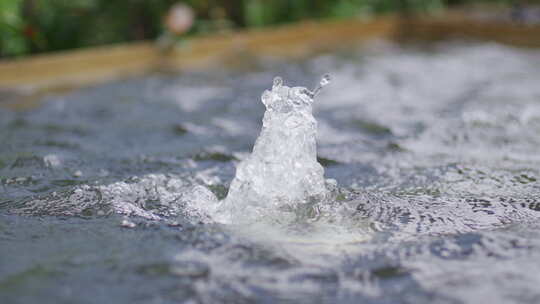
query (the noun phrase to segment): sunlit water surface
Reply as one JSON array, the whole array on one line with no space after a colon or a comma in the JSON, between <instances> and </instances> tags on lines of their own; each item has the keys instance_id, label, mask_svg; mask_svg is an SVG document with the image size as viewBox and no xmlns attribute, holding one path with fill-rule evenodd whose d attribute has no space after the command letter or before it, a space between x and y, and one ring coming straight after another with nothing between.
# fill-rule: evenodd
<instances>
[{"instance_id":1,"label":"sunlit water surface","mask_svg":"<svg viewBox=\"0 0 540 304\"><path fill-rule=\"evenodd\" d=\"M155 75L83 89L66 96L49 98L37 109L17 113L0 109L0 303L277 303L540 303L540 84L540 53L492 44L448 43L425 47L401 46L379 42L353 52L325 55L296 63L261 62L248 71L215 71L172 75ZM238 161L245 158L258 134L264 109L259 96L277 74L296 85L311 86L325 71L333 74L334 82L318 98L313 106L319 129L318 148L319 160L325 167L326 177L338 180L332 201L285 213L295 217L284 220L282 211L266 216L270 220L242 225L217 224L204 210L216 202L209 189L220 199L225 197ZM193 206L195 200L208 205Z\"/></svg>"}]
</instances>

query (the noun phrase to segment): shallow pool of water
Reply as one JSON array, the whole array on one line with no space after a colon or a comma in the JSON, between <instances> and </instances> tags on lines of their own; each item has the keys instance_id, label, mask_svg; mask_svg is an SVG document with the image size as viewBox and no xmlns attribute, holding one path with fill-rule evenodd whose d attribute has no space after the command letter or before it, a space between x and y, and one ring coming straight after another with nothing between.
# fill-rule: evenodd
<instances>
[{"instance_id":1,"label":"shallow pool of water","mask_svg":"<svg viewBox=\"0 0 540 304\"><path fill-rule=\"evenodd\" d=\"M65 96L48 98L37 108L23 113L0 109L0 295L3 303L318 303L540 303L540 53L493 44L449 42L423 47L378 42L353 52L321 55L301 62L260 62L248 71L219 70L175 75L153 75L82 89ZM221 225L187 203L194 186L201 185L223 199L240 160L247 156L259 131L264 108L259 96L277 74L294 84L310 86L326 71L335 79L313 104L319 128L318 159L325 167L326 177L338 180L332 216L323 220L311 215L283 226L278 221L241 226ZM322 215L326 206L316 206Z\"/></svg>"}]
</instances>

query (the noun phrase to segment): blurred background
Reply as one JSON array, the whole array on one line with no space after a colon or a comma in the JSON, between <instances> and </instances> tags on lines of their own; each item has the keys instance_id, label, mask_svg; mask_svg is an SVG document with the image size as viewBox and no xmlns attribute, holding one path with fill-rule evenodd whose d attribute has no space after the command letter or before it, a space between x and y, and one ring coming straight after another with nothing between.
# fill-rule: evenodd
<instances>
[{"instance_id":1,"label":"blurred background","mask_svg":"<svg viewBox=\"0 0 540 304\"><path fill-rule=\"evenodd\" d=\"M246 28L262 27L304 20L317 19L371 18L376 15L394 12L407 13L439 13L454 6L473 5L503 6L509 8L515 19L525 18L526 13L523 7L533 5L539 1L491 0L189 0L183 1L171 0L0 0L0 58L23 56L31 54L140 40L155 39L167 33L192 35Z\"/></svg>"}]
</instances>

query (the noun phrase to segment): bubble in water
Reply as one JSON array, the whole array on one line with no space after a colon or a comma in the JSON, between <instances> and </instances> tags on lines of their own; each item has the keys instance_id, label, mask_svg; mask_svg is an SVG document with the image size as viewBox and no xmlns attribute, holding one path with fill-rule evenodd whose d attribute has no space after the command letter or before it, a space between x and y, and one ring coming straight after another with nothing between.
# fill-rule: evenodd
<instances>
[{"instance_id":1,"label":"bubble in water","mask_svg":"<svg viewBox=\"0 0 540 304\"><path fill-rule=\"evenodd\" d=\"M135 228L136 226L136 224L132 222L127 219L123 219L121 223L121 227L128 228Z\"/></svg>"},{"instance_id":2,"label":"bubble in water","mask_svg":"<svg viewBox=\"0 0 540 304\"><path fill-rule=\"evenodd\" d=\"M50 154L43 157L43 159L44 163L49 167L56 168L54 167L59 167L61 164L61 162L58 156L54 154Z\"/></svg>"}]
</instances>

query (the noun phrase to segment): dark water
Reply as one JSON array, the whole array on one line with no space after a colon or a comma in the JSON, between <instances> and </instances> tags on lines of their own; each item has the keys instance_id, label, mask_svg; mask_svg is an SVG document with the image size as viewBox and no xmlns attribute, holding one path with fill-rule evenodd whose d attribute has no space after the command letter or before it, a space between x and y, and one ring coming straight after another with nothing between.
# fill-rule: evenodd
<instances>
[{"instance_id":1,"label":"dark water","mask_svg":"<svg viewBox=\"0 0 540 304\"><path fill-rule=\"evenodd\" d=\"M378 43L351 53L326 55L296 63L261 62L254 70L201 72L176 75L155 75L83 89L66 96L49 98L39 108L25 112L0 111L0 303L479 303L540 303L540 69L540 53L492 44L447 43L423 48ZM238 161L248 152L257 136L264 109L259 96L277 74L294 85L310 85L326 71L335 78L314 106L319 125L319 155L329 177L337 180L340 188L337 203L343 211L333 224L340 229L321 231L307 227L289 235L259 230L255 227L230 227L213 221L185 206L185 195L195 185L204 185L220 198L224 197ZM357 221L370 229L354 233ZM353 231L352 236L339 231Z\"/></svg>"}]
</instances>

